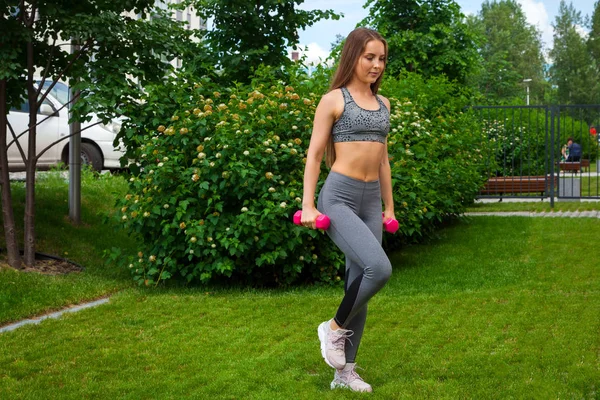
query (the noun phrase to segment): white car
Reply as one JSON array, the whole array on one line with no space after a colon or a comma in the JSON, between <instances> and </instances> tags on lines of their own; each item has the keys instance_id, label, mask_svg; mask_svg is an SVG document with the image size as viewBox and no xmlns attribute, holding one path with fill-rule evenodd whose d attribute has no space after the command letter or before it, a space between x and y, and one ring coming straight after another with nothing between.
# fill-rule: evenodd
<instances>
[{"instance_id":1,"label":"white car","mask_svg":"<svg viewBox=\"0 0 600 400\"><path fill-rule=\"evenodd\" d=\"M81 158L82 164L90 164L94 170L117 169L121 168L120 160L124 153L120 148L115 148L114 143L116 135L120 128L120 124L117 120L107 125L99 124L81 131ZM58 82L54 87L52 91L46 98L38 111L37 121L38 119L36 149L38 154L49 145L61 138L69 136L69 118L68 107L61 108L69 99L69 89L66 84ZM40 171L55 166L61 162L68 166L69 146L68 138L48 149L38 160L37 167ZM8 120L17 136L28 129L29 119L29 103L24 103L20 109L11 109L8 115ZM25 166L17 144L13 143L8 148L8 157L9 171L25 171ZM28 134L26 133L19 138L19 143L27 156L28 142ZM98 121L96 117L92 115L92 121L80 124L82 129ZM13 137L9 129L7 132L7 144L13 142ZM49 81L45 86L50 86ZM44 122L38 123L46 118Z\"/></svg>"}]
</instances>

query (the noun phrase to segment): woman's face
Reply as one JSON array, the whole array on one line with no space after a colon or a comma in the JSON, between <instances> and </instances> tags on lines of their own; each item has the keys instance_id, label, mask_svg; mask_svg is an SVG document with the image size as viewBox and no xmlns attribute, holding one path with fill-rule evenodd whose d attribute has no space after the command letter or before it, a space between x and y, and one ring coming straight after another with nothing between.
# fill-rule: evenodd
<instances>
[{"instance_id":1,"label":"woman's face","mask_svg":"<svg viewBox=\"0 0 600 400\"><path fill-rule=\"evenodd\" d=\"M361 82L368 83L370 84L375 82L383 72L385 68L385 47L382 41L376 40L372 40L367 43L363 52L357 62L354 73L355 77Z\"/></svg>"}]
</instances>

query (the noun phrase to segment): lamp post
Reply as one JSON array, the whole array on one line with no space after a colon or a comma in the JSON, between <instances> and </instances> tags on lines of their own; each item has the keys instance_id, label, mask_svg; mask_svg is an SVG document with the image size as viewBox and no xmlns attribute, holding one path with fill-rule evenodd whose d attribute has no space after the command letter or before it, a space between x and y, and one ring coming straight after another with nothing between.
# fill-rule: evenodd
<instances>
[{"instance_id":1,"label":"lamp post","mask_svg":"<svg viewBox=\"0 0 600 400\"><path fill-rule=\"evenodd\" d=\"M523 80L523 81L526 85L526 105L529 106L529 82L530 82L533 80L529 78L526 79Z\"/></svg>"}]
</instances>

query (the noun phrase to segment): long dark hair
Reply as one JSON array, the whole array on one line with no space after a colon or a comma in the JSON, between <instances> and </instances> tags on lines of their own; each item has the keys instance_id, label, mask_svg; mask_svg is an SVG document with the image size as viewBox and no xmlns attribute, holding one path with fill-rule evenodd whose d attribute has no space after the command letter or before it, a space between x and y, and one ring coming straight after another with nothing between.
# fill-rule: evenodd
<instances>
[{"instance_id":1,"label":"long dark hair","mask_svg":"<svg viewBox=\"0 0 600 400\"><path fill-rule=\"evenodd\" d=\"M357 28L350 33L346 39L342 50L339 65L333 77L329 90L330 91L343 87L349 83L353 77L356 65L360 57L364 51L368 42L375 40L382 42L384 46L385 56L387 62L388 47L386 41L377 31L367 28ZM333 164L335 160L335 151L333 143L333 138L331 134L326 148L326 165L330 168ZM371 84L371 91L376 96L380 86L386 64L384 62L384 67L381 74L375 82Z\"/></svg>"}]
</instances>

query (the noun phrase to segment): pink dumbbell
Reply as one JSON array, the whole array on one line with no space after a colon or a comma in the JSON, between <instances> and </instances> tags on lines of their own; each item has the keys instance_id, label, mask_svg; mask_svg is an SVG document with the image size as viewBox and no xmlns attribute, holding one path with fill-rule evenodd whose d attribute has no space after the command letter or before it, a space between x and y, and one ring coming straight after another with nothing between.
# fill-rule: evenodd
<instances>
[{"instance_id":1,"label":"pink dumbbell","mask_svg":"<svg viewBox=\"0 0 600 400\"><path fill-rule=\"evenodd\" d=\"M397 220L391 218L383 222L384 227L387 232L392 234L396 232L399 228L399 224ZM385 218L383 212L381 217Z\"/></svg>"},{"instance_id":2,"label":"pink dumbbell","mask_svg":"<svg viewBox=\"0 0 600 400\"><path fill-rule=\"evenodd\" d=\"M328 229L330 225L330 221L329 217L323 214L320 214L316 219L316 228L319 229L326 230ZM299 210L294 214L293 219L294 224L299 225L301 225L301 218L302 212L303 211Z\"/></svg>"}]
</instances>

